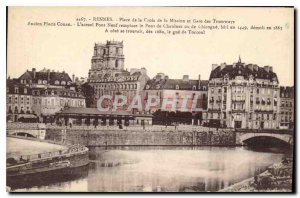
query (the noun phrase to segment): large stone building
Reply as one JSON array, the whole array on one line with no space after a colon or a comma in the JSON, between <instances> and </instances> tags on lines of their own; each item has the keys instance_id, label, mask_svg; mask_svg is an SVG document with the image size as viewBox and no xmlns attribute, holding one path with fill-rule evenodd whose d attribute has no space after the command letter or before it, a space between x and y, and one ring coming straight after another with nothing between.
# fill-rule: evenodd
<instances>
[{"instance_id":1,"label":"large stone building","mask_svg":"<svg viewBox=\"0 0 300 198\"><path fill-rule=\"evenodd\" d=\"M9 79L7 80L6 89L6 104L7 120L16 121L17 121L23 117L35 117L30 114L33 114L32 109L32 103L31 88L19 83L17 79Z\"/></svg>"},{"instance_id":2,"label":"large stone building","mask_svg":"<svg viewBox=\"0 0 300 198\"><path fill-rule=\"evenodd\" d=\"M107 41L106 44L101 44L97 43L94 47L94 53L92 57L91 64L92 65L88 75L88 83L94 88L95 92L95 100L98 100L101 96L106 95L110 95L113 99L117 95L123 95L127 97L127 104L124 105L124 108L128 107L133 98L137 95L141 94L146 82L150 78L147 76L147 72L145 68L137 69L132 69L128 71L124 69L123 42L113 41Z\"/></svg>"},{"instance_id":3,"label":"large stone building","mask_svg":"<svg viewBox=\"0 0 300 198\"><path fill-rule=\"evenodd\" d=\"M258 129L267 128L277 128L279 125L279 102L280 96L278 79L276 73L274 73L271 66L260 67L256 65L242 63L241 58L239 61L231 65L224 63L220 65L212 65L212 69L209 80L208 101L208 118L211 126L220 126L238 128Z\"/></svg>"},{"instance_id":4,"label":"large stone building","mask_svg":"<svg viewBox=\"0 0 300 198\"><path fill-rule=\"evenodd\" d=\"M189 75L184 75L182 79L169 79L169 77L162 73L158 73L153 79L147 81L144 91L143 95L144 107L147 112L147 104L154 103L154 100L159 99L157 105L149 105L148 113L153 113L158 110L170 112L188 112L192 115L198 115L196 121L194 118L191 123L192 124L200 125L202 121L206 119L205 113L207 108L207 99L208 81L202 80L200 78L200 74L198 79L189 79Z\"/></svg>"},{"instance_id":5,"label":"large stone building","mask_svg":"<svg viewBox=\"0 0 300 198\"><path fill-rule=\"evenodd\" d=\"M29 118L36 116L38 121L43 122L50 121L52 116L54 116L56 112L61 111L65 107L85 107L85 99L83 95L76 85L71 79L67 73L63 72L56 72L45 69L38 71L34 68L30 72L28 70L17 79L7 80L7 108L8 120L15 121L20 121L20 117Z\"/></svg>"},{"instance_id":6,"label":"large stone building","mask_svg":"<svg viewBox=\"0 0 300 198\"><path fill-rule=\"evenodd\" d=\"M294 87L280 87L280 128L294 128Z\"/></svg>"}]
</instances>

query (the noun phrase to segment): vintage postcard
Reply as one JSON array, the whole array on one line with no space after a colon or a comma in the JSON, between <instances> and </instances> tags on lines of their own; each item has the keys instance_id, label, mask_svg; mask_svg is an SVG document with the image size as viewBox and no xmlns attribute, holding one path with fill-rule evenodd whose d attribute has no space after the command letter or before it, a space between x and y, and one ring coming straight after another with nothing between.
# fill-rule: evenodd
<instances>
[{"instance_id":1,"label":"vintage postcard","mask_svg":"<svg viewBox=\"0 0 300 198\"><path fill-rule=\"evenodd\" d=\"M7 7L7 67L6 90L6 190L10 192L294 192L294 126L295 114L294 59L294 7Z\"/></svg>"}]
</instances>

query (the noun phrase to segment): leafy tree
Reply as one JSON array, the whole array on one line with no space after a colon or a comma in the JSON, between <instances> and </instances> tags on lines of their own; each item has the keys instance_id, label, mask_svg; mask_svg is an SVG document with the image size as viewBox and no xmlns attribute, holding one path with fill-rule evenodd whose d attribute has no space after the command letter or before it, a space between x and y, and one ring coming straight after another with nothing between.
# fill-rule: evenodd
<instances>
[{"instance_id":1,"label":"leafy tree","mask_svg":"<svg viewBox=\"0 0 300 198\"><path fill-rule=\"evenodd\" d=\"M85 83L81 85L81 89L86 100L86 107L90 108L92 107L96 107L97 101L95 98L95 91L93 87L87 83Z\"/></svg>"}]
</instances>

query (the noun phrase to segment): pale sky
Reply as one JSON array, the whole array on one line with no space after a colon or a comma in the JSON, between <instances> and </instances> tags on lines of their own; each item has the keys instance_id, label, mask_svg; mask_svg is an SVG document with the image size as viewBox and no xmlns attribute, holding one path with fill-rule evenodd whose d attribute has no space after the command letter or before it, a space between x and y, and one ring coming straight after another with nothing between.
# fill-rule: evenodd
<instances>
[{"instance_id":1,"label":"pale sky","mask_svg":"<svg viewBox=\"0 0 300 198\"><path fill-rule=\"evenodd\" d=\"M294 85L294 35L293 19L294 11L291 7L287 9L281 8L187 8L182 7L142 8L118 8L104 7L88 8L65 7L57 8L53 7L41 8L18 7L9 9L8 28L8 54L7 75L11 77L18 77L28 69L35 67L38 71L45 67L57 71L65 70L71 77L73 73L79 77L87 77L88 71L91 67L91 59L95 42L105 42L111 40L124 41L125 69L146 67L150 79L158 72L163 72L171 78L181 78L185 74L196 79L200 73L203 80L208 80L213 64L219 64L223 62L230 64L237 62L240 54L242 62L256 64L260 66L268 65L273 66L273 71L277 73L280 85L289 86ZM283 27L283 31L275 31L251 30L245 31L241 30L207 31L205 35L184 35L130 34L104 33L103 29L95 27L47 27L27 26L27 22L54 22L58 21L76 23L75 19L82 16L88 18L96 16L111 17L115 19L122 17L130 18L135 17L156 19L160 17L180 19L218 19L235 20L237 25L268 25L273 26L278 25Z\"/></svg>"}]
</instances>

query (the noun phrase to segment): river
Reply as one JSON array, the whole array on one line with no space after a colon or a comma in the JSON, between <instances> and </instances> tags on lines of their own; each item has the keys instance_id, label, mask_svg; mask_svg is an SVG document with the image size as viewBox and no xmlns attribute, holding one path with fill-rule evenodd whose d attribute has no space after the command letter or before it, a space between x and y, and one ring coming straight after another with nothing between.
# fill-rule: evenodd
<instances>
[{"instance_id":1,"label":"river","mask_svg":"<svg viewBox=\"0 0 300 198\"><path fill-rule=\"evenodd\" d=\"M179 192L210 191L217 191L238 182L253 176L255 174L263 171L272 164L281 160L285 153L276 149L261 149L251 150L245 147L210 147L206 146L200 147L171 147L167 146L161 147L151 147L147 146L141 147L136 147L110 147L109 148L99 147L90 148L90 164L86 174L84 174L80 177L62 181L55 181L46 185L34 186L27 188L13 189L17 191L78 191L101 192L155 192L164 191Z\"/></svg>"}]
</instances>

